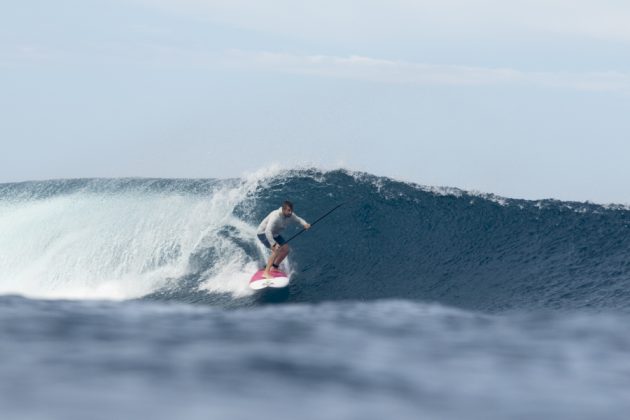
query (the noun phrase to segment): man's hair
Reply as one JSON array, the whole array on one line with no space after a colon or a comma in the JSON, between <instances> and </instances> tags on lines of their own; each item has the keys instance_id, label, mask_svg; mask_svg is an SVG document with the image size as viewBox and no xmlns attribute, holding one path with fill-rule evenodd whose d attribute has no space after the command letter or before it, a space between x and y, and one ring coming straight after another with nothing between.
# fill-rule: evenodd
<instances>
[{"instance_id":1,"label":"man's hair","mask_svg":"<svg viewBox=\"0 0 630 420\"><path fill-rule=\"evenodd\" d=\"M282 203L282 208L288 208L292 210L293 210L293 203L290 201L287 200Z\"/></svg>"}]
</instances>

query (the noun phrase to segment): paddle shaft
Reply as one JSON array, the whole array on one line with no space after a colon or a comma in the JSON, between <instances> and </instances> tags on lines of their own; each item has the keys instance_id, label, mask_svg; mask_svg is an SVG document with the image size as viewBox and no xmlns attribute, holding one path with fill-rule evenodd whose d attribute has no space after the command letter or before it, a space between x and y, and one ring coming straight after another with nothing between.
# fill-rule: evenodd
<instances>
[{"instance_id":1,"label":"paddle shaft","mask_svg":"<svg viewBox=\"0 0 630 420\"><path fill-rule=\"evenodd\" d=\"M337 209L347 203L347 201L336 206L320 217L312 223L309 225L313 226L320 221L329 215ZM288 243L306 231L306 229L303 229L288 239L285 243L286 244Z\"/></svg>"}]
</instances>

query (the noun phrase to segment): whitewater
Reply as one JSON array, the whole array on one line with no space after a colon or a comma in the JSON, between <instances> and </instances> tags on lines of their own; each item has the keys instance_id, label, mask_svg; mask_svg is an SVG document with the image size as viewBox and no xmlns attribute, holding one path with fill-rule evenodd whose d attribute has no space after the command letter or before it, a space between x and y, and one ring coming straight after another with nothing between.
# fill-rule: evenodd
<instances>
[{"instance_id":1,"label":"whitewater","mask_svg":"<svg viewBox=\"0 0 630 420\"><path fill-rule=\"evenodd\" d=\"M557 418L576 419L623 419L630 408L630 209L620 206L546 200L519 200L447 188L435 188L347 170L273 169L233 179L75 179L0 184L0 416L9 419L70 419L150 416L154 418L235 418L452 419ZM294 241L285 267L292 279L289 289L275 294L255 293L246 286L250 275L262 265L267 253L254 235L259 221L286 198L294 201L296 214L311 222L339 203L348 203Z\"/></svg>"}]
</instances>

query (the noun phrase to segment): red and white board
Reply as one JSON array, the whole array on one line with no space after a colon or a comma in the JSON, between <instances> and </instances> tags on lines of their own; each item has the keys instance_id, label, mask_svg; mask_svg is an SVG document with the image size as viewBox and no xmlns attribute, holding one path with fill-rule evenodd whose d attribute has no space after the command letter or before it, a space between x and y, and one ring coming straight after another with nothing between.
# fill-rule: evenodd
<instances>
[{"instance_id":1,"label":"red and white board","mask_svg":"<svg viewBox=\"0 0 630 420\"><path fill-rule=\"evenodd\" d=\"M269 287L278 288L282 288L288 286L289 282L289 275L280 270L271 269L270 273L272 278L267 279L263 277L264 269L261 269L254 274L250 280L249 284L250 288L257 290L263 289Z\"/></svg>"}]
</instances>

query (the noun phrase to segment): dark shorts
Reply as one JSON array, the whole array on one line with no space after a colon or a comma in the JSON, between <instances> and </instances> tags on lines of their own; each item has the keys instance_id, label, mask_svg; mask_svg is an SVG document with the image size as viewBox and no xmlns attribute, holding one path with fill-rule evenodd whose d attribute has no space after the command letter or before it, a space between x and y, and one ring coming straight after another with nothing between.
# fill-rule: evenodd
<instances>
[{"instance_id":1,"label":"dark shorts","mask_svg":"<svg viewBox=\"0 0 630 420\"><path fill-rule=\"evenodd\" d=\"M271 249L271 246L265 235L266 234L258 234L257 236L260 241L268 248ZM284 245L286 241L284 239L281 235L276 235L278 236L274 236L274 240L280 245Z\"/></svg>"}]
</instances>

